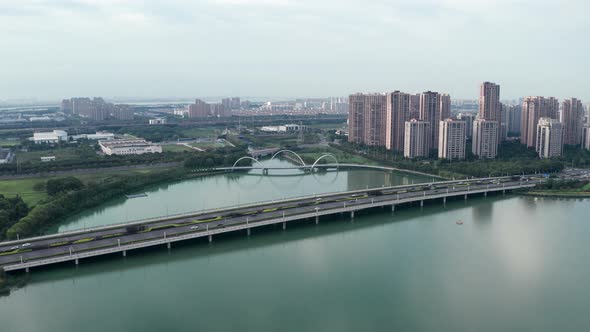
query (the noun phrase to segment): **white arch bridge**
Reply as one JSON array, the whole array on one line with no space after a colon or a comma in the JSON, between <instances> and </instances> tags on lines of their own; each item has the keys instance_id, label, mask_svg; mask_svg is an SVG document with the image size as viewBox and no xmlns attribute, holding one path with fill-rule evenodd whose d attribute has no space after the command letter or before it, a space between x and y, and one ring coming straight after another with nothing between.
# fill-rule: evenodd
<instances>
[{"instance_id":1,"label":"white arch bridge","mask_svg":"<svg viewBox=\"0 0 590 332\"><path fill-rule=\"evenodd\" d=\"M294 156L292 160L298 163L298 165L277 167L269 166L263 164L258 160L249 156L245 156L238 159L231 168L217 168L220 169L235 171L233 170L240 170L261 169L264 174L268 174L269 170L277 170L300 169L307 171L312 172L321 168L324 169L339 169L339 164L337 159L333 154L329 153L323 154L310 165L305 163L302 157L292 150L280 150L273 154L270 160L272 160L276 157L282 154ZM249 160L253 162L251 166L238 166L239 163L244 160ZM320 161L325 159L332 159L335 163L327 164L318 164Z\"/></svg>"}]
</instances>

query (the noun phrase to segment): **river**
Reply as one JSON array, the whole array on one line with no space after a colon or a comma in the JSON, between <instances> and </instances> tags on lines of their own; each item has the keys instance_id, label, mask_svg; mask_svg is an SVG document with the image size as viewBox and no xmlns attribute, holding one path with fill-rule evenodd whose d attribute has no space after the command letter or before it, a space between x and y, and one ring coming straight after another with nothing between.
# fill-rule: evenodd
<instances>
[{"instance_id":1,"label":"river","mask_svg":"<svg viewBox=\"0 0 590 332\"><path fill-rule=\"evenodd\" d=\"M320 221L319 225L288 227L286 231L254 232L250 238L238 236L207 243L175 244L169 252L165 247L153 250L129 252L126 258L114 256L93 261L81 261L77 269L73 264L32 271L29 284L0 299L0 331L393 331L586 331L590 326L590 317L586 312L590 304L590 267L587 262L590 245L589 200L562 200L512 196L489 196L409 208L358 215L354 220L344 217ZM307 194L422 181L429 179L372 171L357 170L312 175L273 177L221 175L150 188L147 197L114 201L75 217L60 226L60 230L70 229L152 216L207 208Z\"/></svg>"}]
</instances>

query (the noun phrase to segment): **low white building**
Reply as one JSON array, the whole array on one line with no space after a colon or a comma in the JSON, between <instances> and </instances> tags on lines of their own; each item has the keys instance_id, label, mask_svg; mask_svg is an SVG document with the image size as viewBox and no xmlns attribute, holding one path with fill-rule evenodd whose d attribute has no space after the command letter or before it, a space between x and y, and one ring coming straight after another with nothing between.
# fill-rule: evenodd
<instances>
[{"instance_id":1,"label":"low white building","mask_svg":"<svg viewBox=\"0 0 590 332\"><path fill-rule=\"evenodd\" d=\"M157 118L153 119L149 119L149 123L150 125L165 124L167 123L167 119L165 118Z\"/></svg>"},{"instance_id":2,"label":"low white building","mask_svg":"<svg viewBox=\"0 0 590 332\"><path fill-rule=\"evenodd\" d=\"M260 130L265 132L284 133L295 133L300 131L301 130L306 130L307 128L306 126L295 124L284 124L286 125L272 126L264 126L260 128Z\"/></svg>"},{"instance_id":3,"label":"low white building","mask_svg":"<svg viewBox=\"0 0 590 332\"><path fill-rule=\"evenodd\" d=\"M115 140L98 141L102 151L107 155L136 155L148 153L162 153L162 148L160 145L152 143L143 139L119 139Z\"/></svg>"},{"instance_id":4,"label":"low white building","mask_svg":"<svg viewBox=\"0 0 590 332\"><path fill-rule=\"evenodd\" d=\"M97 132L94 134L84 134L72 136L74 140L80 139L97 140L111 140L115 139L115 135L113 133L107 132Z\"/></svg>"},{"instance_id":5,"label":"low white building","mask_svg":"<svg viewBox=\"0 0 590 332\"><path fill-rule=\"evenodd\" d=\"M42 132L34 133L34 136L30 140L34 141L35 144L43 144L41 143L55 144L60 142L64 142L68 140L68 135L66 131L60 130L54 130L51 132Z\"/></svg>"}]
</instances>

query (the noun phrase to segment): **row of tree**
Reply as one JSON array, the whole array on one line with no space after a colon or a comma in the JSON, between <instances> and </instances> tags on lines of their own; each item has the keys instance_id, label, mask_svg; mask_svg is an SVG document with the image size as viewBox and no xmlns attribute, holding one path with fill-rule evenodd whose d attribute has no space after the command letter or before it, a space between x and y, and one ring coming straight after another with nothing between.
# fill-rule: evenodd
<instances>
[{"instance_id":1,"label":"row of tree","mask_svg":"<svg viewBox=\"0 0 590 332\"><path fill-rule=\"evenodd\" d=\"M29 208L20 196L12 197L6 197L0 194L0 234L2 234L9 228L13 225L20 219L28 214Z\"/></svg>"}]
</instances>

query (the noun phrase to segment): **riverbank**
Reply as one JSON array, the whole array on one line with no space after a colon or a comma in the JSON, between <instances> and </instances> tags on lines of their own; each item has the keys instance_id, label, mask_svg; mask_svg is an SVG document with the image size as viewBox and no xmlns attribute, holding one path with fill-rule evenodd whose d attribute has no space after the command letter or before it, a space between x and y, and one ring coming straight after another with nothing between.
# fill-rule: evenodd
<instances>
[{"instance_id":1,"label":"riverbank","mask_svg":"<svg viewBox=\"0 0 590 332\"><path fill-rule=\"evenodd\" d=\"M521 193L522 195L527 196L543 197L558 198L590 198L590 192L585 192L565 191L530 191Z\"/></svg>"},{"instance_id":2,"label":"riverbank","mask_svg":"<svg viewBox=\"0 0 590 332\"><path fill-rule=\"evenodd\" d=\"M24 287L27 284L29 276L25 274L26 275L10 275L6 274L2 268L0 268L0 297L10 295L10 292L12 289Z\"/></svg>"}]
</instances>

